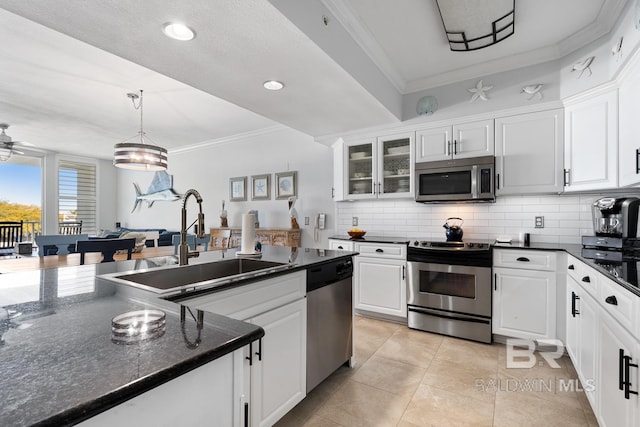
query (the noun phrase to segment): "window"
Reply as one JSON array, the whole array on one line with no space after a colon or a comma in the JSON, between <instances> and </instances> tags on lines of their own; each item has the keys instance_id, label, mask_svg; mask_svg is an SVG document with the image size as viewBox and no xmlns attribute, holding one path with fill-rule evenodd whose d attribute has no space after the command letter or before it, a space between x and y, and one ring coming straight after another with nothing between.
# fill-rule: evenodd
<instances>
[{"instance_id":1,"label":"window","mask_svg":"<svg viewBox=\"0 0 640 427\"><path fill-rule=\"evenodd\" d=\"M42 158L25 155L13 155L6 161L0 162L0 181L1 185L0 198L0 221L24 221L22 241L33 241L34 236L41 233L42 209Z\"/></svg>"},{"instance_id":2,"label":"window","mask_svg":"<svg viewBox=\"0 0 640 427\"><path fill-rule=\"evenodd\" d=\"M66 221L82 221L82 233L96 234L96 165L61 160L58 167L59 179L59 199L58 218L59 222Z\"/></svg>"}]
</instances>

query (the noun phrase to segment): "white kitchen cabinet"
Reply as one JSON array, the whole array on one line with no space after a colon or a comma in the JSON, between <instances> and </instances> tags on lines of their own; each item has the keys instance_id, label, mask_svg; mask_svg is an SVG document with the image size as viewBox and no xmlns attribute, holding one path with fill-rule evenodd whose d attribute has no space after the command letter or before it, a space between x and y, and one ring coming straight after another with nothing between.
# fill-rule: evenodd
<instances>
[{"instance_id":1,"label":"white kitchen cabinet","mask_svg":"<svg viewBox=\"0 0 640 427\"><path fill-rule=\"evenodd\" d=\"M494 334L527 339L555 338L555 300L555 292L556 277L555 272L509 269L499 267L494 269L494 289L492 327Z\"/></svg>"},{"instance_id":2,"label":"white kitchen cabinet","mask_svg":"<svg viewBox=\"0 0 640 427\"><path fill-rule=\"evenodd\" d=\"M214 425L239 427L245 424L241 407L242 400L243 349L240 349L221 357L101 413L79 424L84 427L109 427L119 425L147 426L151 427L169 425L205 426Z\"/></svg>"},{"instance_id":3,"label":"white kitchen cabinet","mask_svg":"<svg viewBox=\"0 0 640 427\"><path fill-rule=\"evenodd\" d=\"M596 413L599 425L604 427L637 426L640 421L640 398L638 394L640 390L640 344L622 327L610 315L602 314L598 325L599 371L597 384L599 388L599 400ZM625 396L625 389L635 392Z\"/></svg>"},{"instance_id":4,"label":"white kitchen cabinet","mask_svg":"<svg viewBox=\"0 0 640 427\"><path fill-rule=\"evenodd\" d=\"M224 315L261 326L265 331L265 337L245 350L247 358L251 357L251 364L246 358L244 398L249 407L251 419L249 425L254 427L272 425L306 396L306 271L299 271L269 279L192 299L181 303L190 307Z\"/></svg>"},{"instance_id":5,"label":"white kitchen cabinet","mask_svg":"<svg viewBox=\"0 0 640 427\"><path fill-rule=\"evenodd\" d=\"M629 67L626 71L619 89L619 160L618 164L619 172L619 186L625 186L636 185L640 183L640 141L637 136L640 135L640 120L638 120L638 111L640 107L640 55L635 55L633 60L635 64Z\"/></svg>"},{"instance_id":6,"label":"white kitchen cabinet","mask_svg":"<svg viewBox=\"0 0 640 427\"><path fill-rule=\"evenodd\" d=\"M564 122L562 109L544 111L499 118L495 119L496 195L543 193L560 193L563 188L563 160Z\"/></svg>"},{"instance_id":7,"label":"white kitchen cabinet","mask_svg":"<svg viewBox=\"0 0 640 427\"><path fill-rule=\"evenodd\" d=\"M394 316L407 319L406 286L406 245L363 243L357 243L355 249L361 255L354 257L354 276L355 288L354 309Z\"/></svg>"},{"instance_id":8,"label":"white kitchen cabinet","mask_svg":"<svg viewBox=\"0 0 640 427\"><path fill-rule=\"evenodd\" d=\"M505 249L494 249L493 257L494 287L492 323L492 333L510 337L528 339L535 339L556 338L556 253L548 251L511 250Z\"/></svg>"},{"instance_id":9,"label":"white kitchen cabinet","mask_svg":"<svg viewBox=\"0 0 640 427\"><path fill-rule=\"evenodd\" d=\"M594 93L586 95L581 95L579 99L567 102L565 109L565 153L564 158L565 180L564 192L617 188L618 174L617 168L618 160L618 94L616 89L600 93Z\"/></svg>"},{"instance_id":10,"label":"white kitchen cabinet","mask_svg":"<svg viewBox=\"0 0 640 427\"><path fill-rule=\"evenodd\" d=\"M598 340L598 309L596 301L571 277L567 277L567 315L566 325L567 329L566 346L587 397L594 408L596 404L598 387L596 387Z\"/></svg>"},{"instance_id":11,"label":"white kitchen cabinet","mask_svg":"<svg viewBox=\"0 0 640 427\"><path fill-rule=\"evenodd\" d=\"M328 239L328 241L329 249L333 250L337 250L354 251L355 246L353 241L342 240L338 239Z\"/></svg>"},{"instance_id":12,"label":"white kitchen cabinet","mask_svg":"<svg viewBox=\"0 0 640 427\"><path fill-rule=\"evenodd\" d=\"M409 132L364 140L344 142L343 195L342 199L399 198L413 197L413 185L414 163L413 158L414 136L413 132Z\"/></svg>"},{"instance_id":13,"label":"white kitchen cabinet","mask_svg":"<svg viewBox=\"0 0 640 427\"><path fill-rule=\"evenodd\" d=\"M416 162L422 162L484 156L494 154L494 121L490 119L452 125L433 127L416 131Z\"/></svg>"},{"instance_id":14,"label":"white kitchen cabinet","mask_svg":"<svg viewBox=\"0 0 640 427\"><path fill-rule=\"evenodd\" d=\"M250 323L261 326L265 331L265 335L258 346L254 344L251 349L253 353L251 363L247 360L245 367L250 372L251 390L250 400L251 404L251 425L260 427L273 425L306 396L306 300L302 299L246 320Z\"/></svg>"}]
</instances>

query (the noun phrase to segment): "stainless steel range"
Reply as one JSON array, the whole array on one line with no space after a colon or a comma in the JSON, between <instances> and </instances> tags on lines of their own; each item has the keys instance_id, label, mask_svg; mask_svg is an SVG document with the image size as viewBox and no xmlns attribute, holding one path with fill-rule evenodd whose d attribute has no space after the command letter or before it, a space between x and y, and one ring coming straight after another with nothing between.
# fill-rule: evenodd
<instances>
[{"instance_id":1,"label":"stainless steel range","mask_svg":"<svg viewBox=\"0 0 640 427\"><path fill-rule=\"evenodd\" d=\"M492 342L491 325L492 306L491 271L491 248L489 244L476 242L443 242L415 241L409 245L407 254L408 266L408 327L487 343Z\"/></svg>"}]
</instances>

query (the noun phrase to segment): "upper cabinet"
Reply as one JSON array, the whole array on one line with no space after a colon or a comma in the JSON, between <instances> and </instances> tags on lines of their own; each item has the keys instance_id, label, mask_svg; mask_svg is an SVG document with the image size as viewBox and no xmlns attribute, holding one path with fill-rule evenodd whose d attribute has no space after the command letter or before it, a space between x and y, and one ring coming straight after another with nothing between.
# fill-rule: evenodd
<instances>
[{"instance_id":1,"label":"upper cabinet","mask_svg":"<svg viewBox=\"0 0 640 427\"><path fill-rule=\"evenodd\" d=\"M618 102L618 94L616 89L603 92L581 95L577 101L568 101L565 110L565 155L564 159L565 169L565 192L576 191L617 188L617 158Z\"/></svg>"},{"instance_id":2,"label":"upper cabinet","mask_svg":"<svg viewBox=\"0 0 640 427\"><path fill-rule=\"evenodd\" d=\"M342 188L342 197L335 200L382 198L413 198L413 176L414 172L413 147L413 132L410 132L363 140L344 142L342 180L338 179L334 186ZM337 160L341 157L336 155L333 159ZM340 191L334 191L336 195L340 195ZM340 168L336 163L335 168Z\"/></svg>"},{"instance_id":3,"label":"upper cabinet","mask_svg":"<svg viewBox=\"0 0 640 427\"><path fill-rule=\"evenodd\" d=\"M635 63L626 74L624 79L619 89L619 186L628 186L640 183L640 121L638 117L638 111L640 111L640 56L636 56Z\"/></svg>"},{"instance_id":4,"label":"upper cabinet","mask_svg":"<svg viewBox=\"0 0 640 427\"><path fill-rule=\"evenodd\" d=\"M473 157L490 155L494 155L494 120L481 120L456 125L435 127L416 131L416 162L421 162Z\"/></svg>"},{"instance_id":5,"label":"upper cabinet","mask_svg":"<svg viewBox=\"0 0 640 427\"><path fill-rule=\"evenodd\" d=\"M563 159L563 139L564 133L562 108L544 111L499 118L495 119L496 189L496 195L543 193L557 193L563 190L563 177L562 173Z\"/></svg>"}]
</instances>

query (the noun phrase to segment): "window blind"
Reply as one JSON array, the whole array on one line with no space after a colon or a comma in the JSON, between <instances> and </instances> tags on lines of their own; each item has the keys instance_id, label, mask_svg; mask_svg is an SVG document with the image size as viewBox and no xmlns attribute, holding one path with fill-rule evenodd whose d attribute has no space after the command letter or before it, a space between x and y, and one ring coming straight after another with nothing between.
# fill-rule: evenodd
<instances>
[{"instance_id":1,"label":"window blind","mask_svg":"<svg viewBox=\"0 0 640 427\"><path fill-rule=\"evenodd\" d=\"M96 223L96 166L92 164L87 164L68 161L60 161L58 170L59 178L59 207L58 211L59 221L77 221L82 220L82 233L97 234Z\"/></svg>"}]
</instances>

